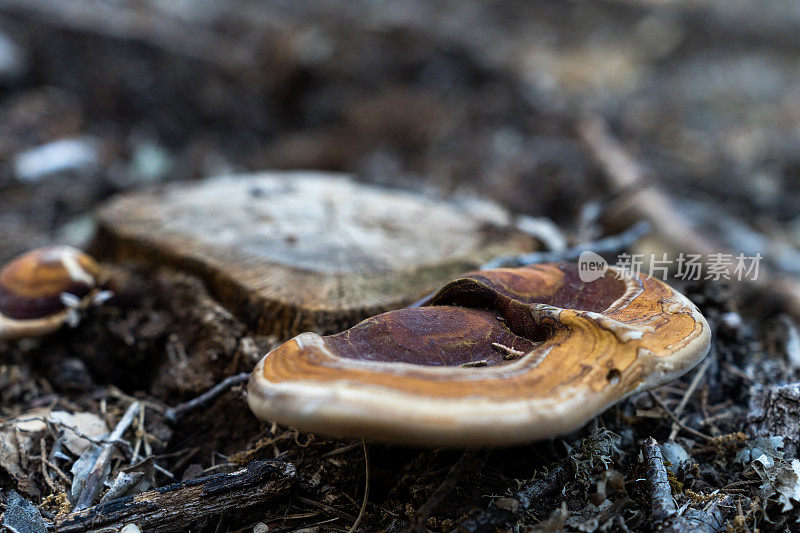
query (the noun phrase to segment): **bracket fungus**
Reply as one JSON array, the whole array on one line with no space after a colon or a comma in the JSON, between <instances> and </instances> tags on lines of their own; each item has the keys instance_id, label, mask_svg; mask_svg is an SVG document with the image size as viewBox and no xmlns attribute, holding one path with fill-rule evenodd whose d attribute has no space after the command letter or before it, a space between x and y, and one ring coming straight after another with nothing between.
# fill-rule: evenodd
<instances>
[{"instance_id":1,"label":"bracket fungus","mask_svg":"<svg viewBox=\"0 0 800 533\"><path fill-rule=\"evenodd\" d=\"M268 353L255 367L248 386L248 406L259 417L313 432L429 446L507 445L556 436L573 431L615 403L635 393L657 387L687 372L709 352L710 326L688 298L658 280L645 275L624 277L612 268L592 282L581 282L576 264L550 263L515 269L496 269L470 272L448 284L418 307L401 309L374 316L341 333L325 337L305 332Z\"/></svg>"},{"instance_id":2,"label":"bracket fungus","mask_svg":"<svg viewBox=\"0 0 800 533\"><path fill-rule=\"evenodd\" d=\"M41 336L59 329L64 324L76 325L78 321L80 309L104 299L109 293L99 290L99 267L93 258L79 250L68 246L50 246L35 249L19 256L7 264L0 272L0 339L12 339Z\"/></svg>"}]
</instances>

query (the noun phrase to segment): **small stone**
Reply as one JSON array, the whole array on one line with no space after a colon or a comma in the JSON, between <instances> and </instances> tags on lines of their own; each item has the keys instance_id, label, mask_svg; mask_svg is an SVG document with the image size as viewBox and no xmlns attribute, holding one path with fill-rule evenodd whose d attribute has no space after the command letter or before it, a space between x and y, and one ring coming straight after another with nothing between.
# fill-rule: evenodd
<instances>
[{"instance_id":1,"label":"small stone","mask_svg":"<svg viewBox=\"0 0 800 533\"><path fill-rule=\"evenodd\" d=\"M174 162L172 156L164 147L157 143L152 141L147 141L141 143L136 146L131 158L130 169L131 175L137 180L141 182L155 182L166 178L174 166Z\"/></svg>"},{"instance_id":2,"label":"small stone","mask_svg":"<svg viewBox=\"0 0 800 533\"><path fill-rule=\"evenodd\" d=\"M784 456L784 436L770 436L768 437L757 437L751 440L743 449L739 451L735 459L739 463L743 465L747 465L758 458L764 455L774 458L782 459Z\"/></svg>"},{"instance_id":3,"label":"small stone","mask_svg":"<svg viewBox=\"0 0 800 533\"><path fill-rule=\"evenodd\" d=\"M519 508L519 501L513 498L502 497L495 500L495 506L500 509L506 510L515 514Z\"/></svg>"},{"instance_id":4,"label":"small stone","mask_svg":"<svg viewBox=\"0 0 800 533\"><path fill-rule=\"evenodd\" d=\"M546 249L550 251L561 252L567 249L567 241L560 229L552 220L543 217L537 218L523 215L518 217L517 222L517 228L533 236L543 243Z\"/></svg>"},{"instance_id":5,"label":"small stone","mask_svg":"<svg viewBox=\"0 0 800 533\"><path fill-rule=\"evenodd\" d=\"M88 369L83 361L76 358L68 357L63 359L59 359L54 363L55 367L51 373L51 380L53 384L57 389L71 391L85 391L90 389L93 385L93 381Z\"/></svg>"},{"instance_id":6,"label":"small stone","mask_svg":"<svg viewBox=\"0 0 800 533\"><path fill-rule=\"evenodd\" d=\"M667 470L673 473L677 473L683 465L690 460L690 456L683 447L673 442L664 442L660 447L666 466Z\"/></svg>"},{"instance_id":7,"label":"small stone","mask_svg":"<svg viewBox=\"0 0 800 533\"><path fill-rule=\"evenodd\" d=\"M0 82L4 83L17 81L23 76L28 69L29 59L28 55L23 48L2 32L0 32Z\"/></svg>"},{"instance_id":8,"label":"small stone","mask_svg":"<svg viewBox=\"0 0 800 533\"><path fill-rule=\"evenodd\" d=\"M722 327L727 331L732 333L740 330L743 324L742 316L735 312L725 312L720 317L720 323Z\"/></svg>"},{"instance_id":9,"label":"small stone","mask_svg":"<svg viewBox=\"0 0 800 533\"><path fill-rule=\"evenodd\" d=\"M100 157L100 148L99 143L96 139L88 137L79 137L75 138L57 140L28 150L17 155L14 161L14 174L19 181L28 182L36 182L52 175L64 172L90 172L98 166Z\"/></svg>"}]
</instances>

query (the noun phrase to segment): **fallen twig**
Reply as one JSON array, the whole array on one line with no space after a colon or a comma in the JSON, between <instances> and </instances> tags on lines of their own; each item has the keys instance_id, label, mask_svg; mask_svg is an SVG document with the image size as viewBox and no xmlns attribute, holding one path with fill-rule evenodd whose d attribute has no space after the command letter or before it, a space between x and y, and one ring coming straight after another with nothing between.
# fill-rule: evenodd
<instances>
[{"instance_id":1,"label":"fallen twig","mask_svg":"<svg viewBox=\"0 0 800 533\"><path fill-rule=\"evenodd\" d=\"M116 530L129 523L135 523L143 530L155 531L166 530L187 530L195 521L221 513L228 509L257 505L274 499L286 493L294 483L296 473L293 464L277 461L255 461L243 469L230 473L222 473L174 484L133 495L127 496L58 518L55 525L59 533L74 533L109 528Z\"/></svg>"},{"instance_id":2,"label":"fallen twig","mask_svg":"<svg viewBox=\"0 0 800 533\"><path fill-rule=\"evenodd\" d=\"M715 355L715 351L713 349L706 357L699 369L695 374L691 381L680 402L673 412L674 416L679 418L688 404L688 402L694 393L709 367ZM676 437L680 427L675 423L674 423L668 440L672 441Z\"/></svg>"},{"instance_id":3,"label":"fallen twig","mask_svg":"<svg viewBox=\"0 0 800 533\"><path fill-rule=\"evenodd\" d=\"M47 469L47 452L45 439L42 436L40 439L40 452L41 472L44 479L46 483L53 493L58 492L58 489L51 478Z\"/></svg>"},{"instance_id":4,"label":"fallen twig","mask_svg":"<svg viewBox=\"0 0 800 533\"><path fill-rule=\"evenodd\" d=\"M705 257L720 253L734 255L738 252L737 245L729 243L710 233L701 221L695 220L691 213L680 210L671 196L652 179L652 172L637 161L614 135L601 117L597 116L580 123L578 132L598 164L606 175L610 188L621 196L619 209L614 214L616 223L629 224L634 221L647 220L652 224L653 233L661 237L678 253L698 254ZM788 312L796 317L800 317L800 280L793 272L782 270L772 264L774 257L764 249L765 261L759 265L758 276L753 279L743 276L741 285L746 291L761 298L768 296L783 305Z\"/></svg>"},{"instance_id":5,"label":"fallen twig","mask_svg":"<svg viewBox=\"0 0 800 533\"><path fill-rule=\"evenodd\" d=\"M697 436L707 440L712 440L715 438L711 436L688 426L679 419L664 403L658 396L651 391L647 391L651 398L676 425L682 429Z\"/></svg>"},{"instance_id":6,"label":"fallen twig","mask_svg":"<svg viewBox=\"0 0 800 533\"><path fill-rule=\"evenodd\" d=\"M662 522L676 515L677 508L673 500L671 489L662 453L657 442L651 437L646 440L642 450L646 477L650 486L651 506L652 517L655 522Z\"/></svg>"},{"instance_id":7,"label":"fallen twig","mask_svg":"<svg viewBox=\"0 0 800 533\"><path fill-rule=\"evenodd\" d=\"M482 269L509 267L519 267L531 264L560 261L576 261L584 251L591 251L601 255L619 252L628 249L640 238L647 234L652 226L646 221L640 221L621 233L571 247L562 251L553 251L535 252L524 254L499 257L488 262L481 266Z\"/></svg>"},{"instance_id":8,"label":"fallen twig","mask_svg":"<svg viewBox=\"0 0 800 533\"><path fill-rule=\"evenodd\" d=\"M363 498L359 513L354 522L348 531L348 533L352 533L357 530L365 512L367 503L368 501L370 485L370 477L369 454L365 443L362 439L361 443L363 448L365 463L365 484Z\"/></svg>"},{"instance_id":9,"label":"fallen twig","mask_svg":"<svg viewBox=\"0 0 800 533\"><path fill-rule=\"evenodd\" d=\"M719 499L708 506L706 510L686 509L683 513L679 512L674 502L666 468L661 450L657 442L651 437L646 440L642 448L645 473L650 489L652 518L655 523L653 529L662 532L714 533L722 528L724 522L720 507L730 500L729 496Z\"/></svg>"},{"instance_id":10,"label":"fallen twig","mask_svg":"<svg viewBox=\"0 0 800 533\"><path fill-rule=\"evenodd\" d=\"M622 195L625 203L621 217L625 222L634 219L647 219L653 226L654 231L663 236L679 250L707 255L719 250L719 245L695 230L688 221L676 208L671 200L652 178L652 172L639 163L613 134L607 124L599 117L594 117L580 124L578 133L589 148L592 155L607 176L611 190Z\"/></svg>"},{"instance_id":11,"label":"fallen twig","mask_svg":"<svg viewBox=\"0 0 800 533\"><path fill-rule=\"evenodd\" d=\"M77 500L74 510L79 511L90 507L102 489L104 481L108 474L107 470L109 462L115 450L117 443L131 424L141 408L140 402L133 402L129 407L109 437L109 441L104 444L101 451L84 483L83 487Z\"/></svg>"},{"instance_id":12,"label":"fallen twig","mask_svg":"<svg viewBox=\"0 0 800 533\"><path fill-rule=\"evenodd\" d=\"M526 352L509 347L500 343L492 342L491 345L495 350L503 354L503 359L507 360L511 360L520 358L524 356Z\"/></svg>"},{"instance_id":13,"label":"fallen twig","mask_svg":"<svg viewBox=\"0 0 800 533\"><path fill-rule=\"evenodd\" d=\"M455 530L461 533L486 533L493 532L504 524L513 520L529 508L533 502L543 497L561 490L574 476L569 457L550 470L546 476L527 485L513 496L496 500L487 510L477 517L462 522ZM498 506L499 501L502 506Z\"/></svg>"},{"instance_id":14,"label":"fallen twig","mask_svg":"<svg viewBox=\"0 0 800 533\"><path fill-rule=\"evenodd\" d=\"M129 453L132 448L128 442L122 439L118 439L115 441L109 437L95 437L82 432L77 426L68 424L59 420L55 420L47 416L35 415L37 416L26 416L15 418L0 422L0 429L8 425L18 424L22 422L39 421L47 425L70 431L80 438L98 446L102 446L111 443L118 445L124 449Z\"/></svg>"},{"instance_id":15,"label":"fallen twig","mask_svg":"<svg viewBox=\"0 0 800 533\"><path fill-rule=\"evenodd\" d=\"M441 503L444 498L450 493L469 467L474 464L477 452L473 449L467 449L457 461L453 465L448 472L444 480L433 492L423 505L417 509L415 522L409 530L419 533L424 533L427 529L425 524L430 515Z\"/></svg>"},{"instance_id":16,"label":"fallen twig","mask_svg":"<svg viewBox=\"0 0 800 533\"><path fill-rule=\"evenodd\" d=\"M203 407L211 402L235 386L244 383L249 379L250 373L241 373L229 377L197 397L164 411L164 416L167 421L173 424L177 423L187 414L193 410Z\"/></svg>"},{"instance_id":17,"label":"fallen twig","mask_svg":"<svg viewBox=\"0 0 800 533\"><path fill-rule=\"evenodd\" d=\"M342 510L327 504L302 496L298 496L297 500L308 505L316 507L324 512L335 515L349 523L354 523L357 518Z\"/></svg>"}]
</instances>

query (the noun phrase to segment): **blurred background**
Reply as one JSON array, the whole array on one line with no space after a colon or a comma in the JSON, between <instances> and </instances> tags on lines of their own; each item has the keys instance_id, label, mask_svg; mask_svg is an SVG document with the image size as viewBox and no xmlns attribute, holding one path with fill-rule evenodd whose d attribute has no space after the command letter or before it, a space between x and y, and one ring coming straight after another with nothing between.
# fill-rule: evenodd
<instances>
[{"instance_id":1,"label":"blurred background","mask_svg":"<svg viewBox=\"0 0 800 533\"><path fill-rule=\"evenodd\" d=\"M581 531L647 529L651 498L642 487L640 445L650 436L680 443L694 458L672 480L679 503L705 509L715 494L736 496L724 511L741 532L765 523L768 502L776 502L776 475L798 496L797 467L788 465L800 445L797 414L800 395L800 105L800 3L789 0L615 0L602 2L457 0L317 0L0 0L0 264L30 248L56 242L87 246L95 232L94 209L115 194L217 175L274 169L314 169L349 173L356 179L444 198L476 196L497 201L515 214L552 220L531 229L558 259L572 246L627 232L644 219L652 231L633 246L624 238L605 251L763 254L758 283L685 282L676 284L706 315L715 334L711 354L697 371L649 395L641 394L607 412L580 435L467 457L468 472L426 527L447 532L474 511L488 508L490 495L505 494L557 464L576 460L571 450L594 450L592 429L610 428L613 469L603 459L575 483L561 484L526 517L528 526L555 516ZM0 345L0 414L7 418L50 403L95 413L130 399L108 383L163 405L189 399L235 372L244 372L279 339L245 335L245 327L215 303L198 279L168 272L142 274L121 268L135 298L98 309L91 320L41 342ZM220 461L280 457L296 465L314 500L248 513L229 522L250 528L257 520L282 524L275 531L294 530L337 508L340 532L356 523L366 478L373 484L364 524L394 532L426 519L424 507L463 453L371 445L371 475L360 444L320 440L256 422L235 392L173 427L151 410L139 429L161 440L159 461L186 480L216 470ZM23 468L17 486L31 500L56 493ZM773 470L752 468L766 440L786 437L785 454L772 445ZM787 498L764 530L797 522ZM222 515L211 517L199 531L224 531Z\"/></svg>"},{"instance_id":2,"label":"blurred background","mask_svg":"<svg viewBox=\"0 0 800 533\"><path fill-rule=\"evenodd\" d=\"M734 233L783 250L790 264L800 240L800 56L800 5L782 0L707 2L702 0L586 2L407 1L105 0L0 0L0 261L29 248L53 241L83 243L91 233L90 209L114 193L170 181L265 168L301 168L346 171L363 180L445 195L468 193L496 199L515 212L551 218L578 241L610 231L611 224L584 225L620 193L580 134L582 121L599 118L645 173L647 183L657 183L688 210L730 219Z\"/></svg>"}]
</instances>

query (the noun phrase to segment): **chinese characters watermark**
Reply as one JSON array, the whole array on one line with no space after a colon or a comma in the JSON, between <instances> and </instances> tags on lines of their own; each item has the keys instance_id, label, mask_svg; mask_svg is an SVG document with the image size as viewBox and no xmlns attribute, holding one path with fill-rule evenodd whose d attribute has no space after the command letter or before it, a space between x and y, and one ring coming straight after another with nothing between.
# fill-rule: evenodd
<instances>
[{"instance_id":1,"label":"chinese characters watermark","mask_svg":"<svg viewBox=\"0 0 800 533\"><path fill-rule=\"evenodd\" d=\"M617 262L613 265L615 276L620 279L636 277L643 273L666 281L670 274L679 279L688 281L709 280L717 281L724 280L744 281L757 279L762 256L759 252L753 255L726 253L715 253L707 255L680 253L677 257L666 254L633 254L624 253L617 255ZM603 276L609 270L609 264L602 256L590 251L584 251L579 258L579 276L582 282L591 282Z\"/></svg>"}]
</instances>

